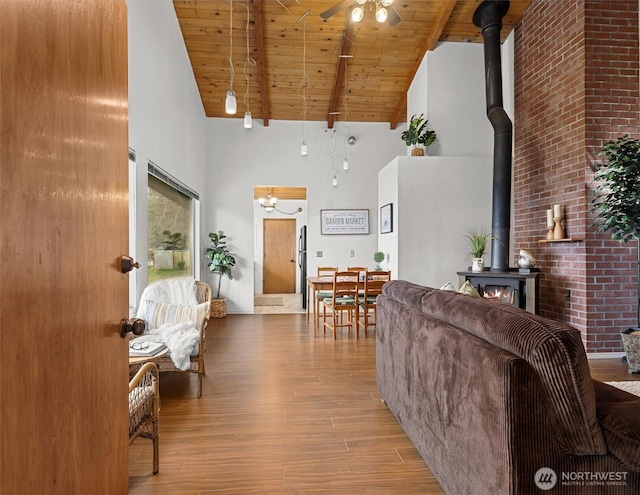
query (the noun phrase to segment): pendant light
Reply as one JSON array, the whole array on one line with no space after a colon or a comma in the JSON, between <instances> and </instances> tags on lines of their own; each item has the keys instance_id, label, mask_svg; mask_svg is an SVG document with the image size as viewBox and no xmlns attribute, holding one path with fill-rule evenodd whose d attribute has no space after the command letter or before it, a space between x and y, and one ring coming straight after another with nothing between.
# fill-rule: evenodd
<instances>
[{"instance_id":1,"label":"pendant light","mask_svg":"<svg viewBox=\"0 0 640 495\"><path fill-rule=\"evenodd\" d=\"M235 115L237 110L236 94L233 88L234 73L233 60L232 62L233 44L232 32L233 26L233 0L229 0L230 6L230 28L229 32L230 38L230 51L229 55L230 71L230 89L228 90L225 102L225 112L230 115Z\"/></svg>"},{"instance_id":2,"label":"pendant light","mask_svg":"<svg viewBox=\"0 0 640 495\"><path fill-rule=\"evenodd\" d=\"M332 181L332 185L333 187L337 187L338 185L338 178L336 174L334 174Z\"/></svg>"}]
</instances>

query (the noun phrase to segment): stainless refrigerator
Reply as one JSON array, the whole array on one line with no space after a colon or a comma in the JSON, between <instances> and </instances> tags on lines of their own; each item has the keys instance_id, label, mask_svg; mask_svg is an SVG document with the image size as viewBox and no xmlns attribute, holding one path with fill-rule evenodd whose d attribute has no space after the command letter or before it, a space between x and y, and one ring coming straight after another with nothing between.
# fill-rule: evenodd
<instances>
[{"instance_id":1,"label":"stainless refrigerator","mask_svg":"<svg viewBox=\"0 0 640 495\"><path fill-rule=\"evenodd\" d=\"M302 308L307 309L307 290L306 288L307 284L306 280L307 276L307 226L301 226L298 242L298 262L300 269L300 288L302 299Z\"/></svg>"}]
</instances>

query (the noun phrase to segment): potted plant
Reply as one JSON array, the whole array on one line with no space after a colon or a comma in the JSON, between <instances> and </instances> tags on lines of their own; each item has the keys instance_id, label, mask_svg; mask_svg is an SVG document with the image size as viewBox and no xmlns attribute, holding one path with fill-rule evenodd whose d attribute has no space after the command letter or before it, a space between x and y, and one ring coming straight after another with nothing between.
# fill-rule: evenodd
<instances>
[{"instance_id":1,"label":"potted plant","mask_svg":"<svg viewBox=\"0 0 640 495\"><path fill-rule=\"evenodd\" d=\"M382 269L381 265L379 264L384 261L385 257L384 253L379 251L375 252L373 258L376 263L375 271L381 271Z\"/></svg>"},{"instance_id":2,"label":"potted plant","mask_svg":"<svg viewBox=\"0 0 640 495\"><path fill-rule=\"evenodd\" d=\"M222 278L226 275L229 279L233 279L232 268L236 262L235 256L229 252L226 242L227 237L222 230L208 234L212 245L213 246L206 249L205 256L212 260L208 265L210 271L218 276L218 282L215 294L212 298L210 316L214 318L221 318L226 316L226 299L220 297L220 291Z\"/></svg>"},{"instance_id":3,"label":"potted plant","mask_svg":"<svg viewBox=\"0 0 640 495\"><path fill-rule=\"evenodd\" d=\"M591 212L596 214L594 221L598 232L610 232L612 238L622 243L635 239L640 241L640 200L640 140L625 135L614 141L609 141L598 154L606 159L606 163L599 165L593 178L597 181ZM640 328L635 327L622 331L622 339L630 372L640 372ZM638 249L637 299L638 303L637 324L640 327L640 249Z\"/></svg>"},{"instance_id":4,"label":"potted plant","mask_svg":"<svg viewBox=\"0 0 640 495\"><path fill-rule=\"evenodd\" d=\"M485 229L479 230L472 228L465 237L469 238L470 244L470 253L472 256L472 267L471 271L476 272L482 272L484 268L483 263L483 256L485 252L487 242L493 237L488 233L483 230Z\"/></svg>"},{"instance_id":5,"label":"potted plant","mask_svg":"<svg viewBox=\"0 0 640 495\"><path fill-rule=\"evenodd\" d=\"M432 130L427 129L428 120L424 118L424 115L416 116L414 113L409 122L408 129L404 131L401 135L402 140L406 143L407 146L414 146L411 152L412 156L424 156L424 149L433 143L436 138L436 132Z\"/></svg>"}]
</instances>

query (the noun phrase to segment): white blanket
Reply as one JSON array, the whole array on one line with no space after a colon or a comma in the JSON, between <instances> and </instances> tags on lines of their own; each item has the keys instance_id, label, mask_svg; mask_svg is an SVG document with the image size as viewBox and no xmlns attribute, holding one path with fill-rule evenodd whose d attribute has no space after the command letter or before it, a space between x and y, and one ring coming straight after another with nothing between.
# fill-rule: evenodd
<instances>
[{"instance_id":1,"label":"white blanket","mask_svg":"<svg viewBox=\"0 0 640 495\"><path fill-rule=\"evenodd\" d=\"M195 279L190 277L180 277L154 282L145 288L140 300L147 300L169 304L176 304L186 306L193 306L198 304L196 297L196 286Z\"/></svg>"},{"instance_id":2,"label":"white blanket","mask_svg":"<svg viewBox=\"0 0 640 495\"><path fill-rule=\"evenodd\" d=\"M199 342L199 331L194 327L192 323L179 323L175 324L164 324L157 329L148 332L148 335L153 335L158 340L164 342L168 349L172 360L175 366L182 371L188 370L190 366L190 356L197 353Z\"/></svg>"}]
</instances>

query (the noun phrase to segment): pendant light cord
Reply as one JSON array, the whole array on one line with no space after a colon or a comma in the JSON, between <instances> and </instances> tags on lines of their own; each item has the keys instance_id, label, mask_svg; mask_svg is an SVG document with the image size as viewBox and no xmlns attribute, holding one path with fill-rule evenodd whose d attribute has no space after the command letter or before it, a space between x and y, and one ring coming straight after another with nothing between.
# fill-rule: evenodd
<instances>
[{"instance_id":1,"label":"pendant light cord","mask_svg":"<svg viewBox=\"0 0 640 495\"><path fill-rule=\"evenodd\" d=\"M303 59L302 63L303 71L301 83L301 91L300 95L303 100L303 116L302 135L303 141L305 134L305 128L307 108L306 87L307 88L309 79L306 70L306 48L307 50L306 41L306 21L303 24Z\"/></svg>"},{"instance_id":2,"label":"pendant light cord","mask_svg":"<svg viewBox=\"0 0 640 495\"><path fill-rule=\"evenodd\" d=\"M230 38L230 50L229 54L230 72L230 91L233 91L233 87L234 75L235 71L234 70L232 58L233 48L233 38L232 34L233 24L233 0L230 0L230 28L229 32Z\"/></svg>"},{"instance_id":3,"label":"pendant light cord","mask_svg":"<svg viewBox=\"0 0 640 495\"><path fill-rule=\"evenodd\" d=\"M249 111L249 100L250 102L249 95L250 81L247 70L248 65L255 67L256 63L255 59L250 57L249 33L250 19L250 10L248 4L243 4L247 10L247 17L245 29L246 39L246 57L244 65L244 72L246 83L246 89L244 97L244 102L247 108L247 111Z\"/></svg>"}]
</instances>

